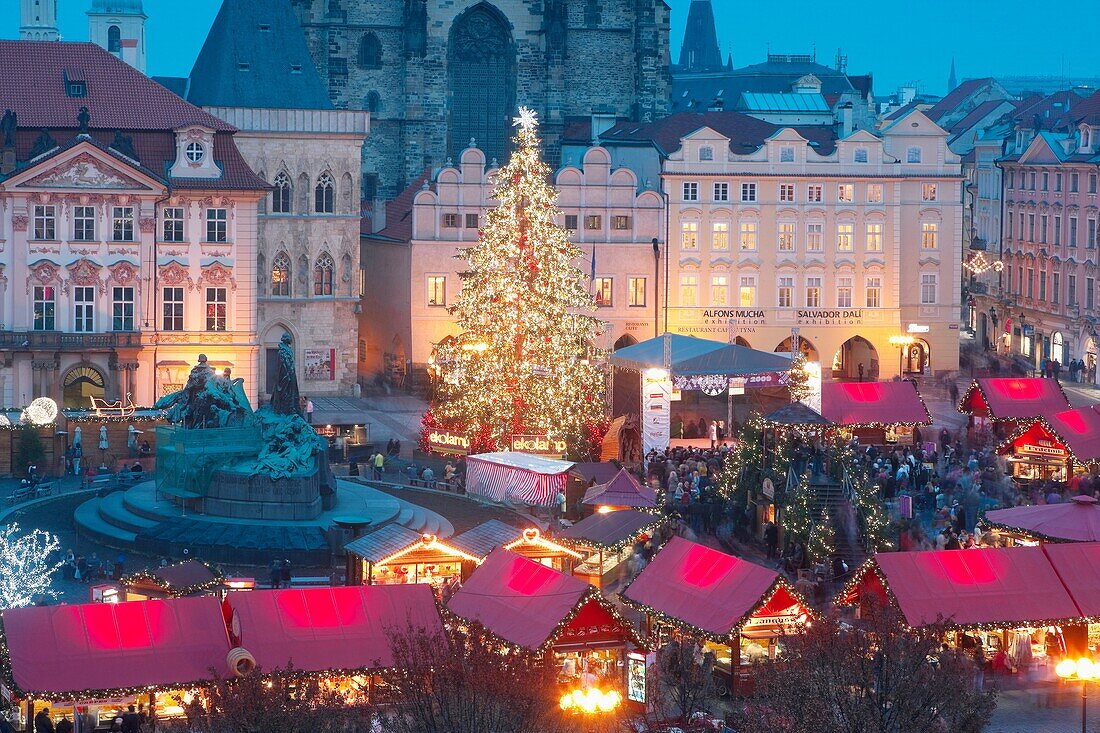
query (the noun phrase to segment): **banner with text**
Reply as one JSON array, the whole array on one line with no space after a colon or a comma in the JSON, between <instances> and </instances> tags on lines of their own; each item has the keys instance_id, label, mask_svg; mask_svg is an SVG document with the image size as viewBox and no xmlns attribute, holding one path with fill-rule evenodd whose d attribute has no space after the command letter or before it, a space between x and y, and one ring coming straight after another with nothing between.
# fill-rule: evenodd
<instances>
[{"instance_id":1,"label":"banner with text","mask_svg":"<svg viewBox=\"0 0 1100 733\"><path fill-rule=\"evenodd\" d=\"M655 377L643 376L642 391L643 433L643 455L647 455L652 450L664 451L670 442L670 411L672 391L672 380L666 377Z\"/></svg>"}]
</instances>

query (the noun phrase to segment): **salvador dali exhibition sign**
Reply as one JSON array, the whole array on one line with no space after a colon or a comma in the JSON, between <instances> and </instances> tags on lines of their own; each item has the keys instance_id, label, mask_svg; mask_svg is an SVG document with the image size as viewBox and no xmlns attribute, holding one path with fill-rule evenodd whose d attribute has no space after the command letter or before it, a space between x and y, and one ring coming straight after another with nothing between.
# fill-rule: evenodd
<instances>
[{"instance_id":1,"label":"salvador dali exhibition sign","mask_svg":"<svg viewBox=\"0 0 1100 733\"><path fill-rule=\"evenodd\" d=\"M755 327L789 327L799 325L822 326L861 326L864 322L864 309L820 309L762 308L702 309L680 308L671 310L680 311L682 317L688 316L675 325L676 331L683 333L727 333L731 327L742 333L752 333Z\"/></svg>"}]
</instances>

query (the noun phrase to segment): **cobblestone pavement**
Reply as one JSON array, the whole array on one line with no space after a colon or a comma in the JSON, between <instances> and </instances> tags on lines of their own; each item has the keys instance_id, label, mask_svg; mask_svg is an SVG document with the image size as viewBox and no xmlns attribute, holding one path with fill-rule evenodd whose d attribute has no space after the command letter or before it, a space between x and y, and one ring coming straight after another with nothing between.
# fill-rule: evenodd
<instances>
[{"instance_id":1,"label":"cobblestone pavement","mask_svg":"<svg viewBox=\"0 0 1100 733\"><path fill-rule=\"evenodd\" d=\"M1081 710L1079 689L1075 687L1055 688L1051 694L1030 690L1017 690L1002 692L998 699L997 708L985 733L1079 733L1081 729ZM1087 733L1100 733L1100 694L1091 690L1096 697L1090 697Z\"/></svg>"}]
</instances>

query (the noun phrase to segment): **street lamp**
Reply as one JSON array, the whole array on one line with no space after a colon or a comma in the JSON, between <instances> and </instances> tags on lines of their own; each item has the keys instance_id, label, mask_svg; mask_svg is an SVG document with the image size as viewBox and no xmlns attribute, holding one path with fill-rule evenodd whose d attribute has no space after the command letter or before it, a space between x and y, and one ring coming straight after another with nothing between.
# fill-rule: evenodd
<instances>
[{"instance_id":1,"label":"street lamp","mask_svg":"<svg viewBox=\"0 0 1100 733\"><path fill-rule=\"evenodd\" d=\"M906 348L912 345L915 341L914 337L907 335L890 336L888 340L890 344L894 345L899 347L899 377L903 376L903 361Z\"/></svg>"},{"instance_id":2,"label":"street lamp","mask_svg":"<svg viewBox=\"0 0 1100 733\"><path fill-rule=\"evenodd\" d=\"M1100 666L1096 665L1088 658L1081 658L1077 660L1063 659L1056 667L1056 674L1061 678L1068 681L1080 681L1082 693L1081 698L1082 708L1081 729L1082 733L1087 733L1086 725L1087 707L1087 684L1100 678Z\"/></svg>"},{"instance_id":3,"label":"street lamp","mask_svg":"<svg viewBox=\"0 0 1100 733\"><path fill-rule=\"evenodd\" d=\"M660 248L658 238L654 237L652 240L652 247L655 265L654 312L655 319L654 326L654 337L658 337L659 321L659 280Z\"/></svg>"}]
</instances>

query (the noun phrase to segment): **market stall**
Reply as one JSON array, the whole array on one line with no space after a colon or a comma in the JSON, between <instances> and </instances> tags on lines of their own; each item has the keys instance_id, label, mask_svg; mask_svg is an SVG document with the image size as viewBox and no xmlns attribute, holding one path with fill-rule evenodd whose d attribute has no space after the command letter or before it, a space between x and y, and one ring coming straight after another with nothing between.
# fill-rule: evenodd
<instances>
[{"instance_id":1,"label":"market stall","mask_svg":"<svg viewBox=\"0 0 1100 733\"><path fill-rule=\"evenodd\" d=\"M1030 421L1042 416L1054 414L1071 408L1069 402L1058 380L1043 378L979 378L972 382L960 402L958 411L969 416L968 429L998 428L1003 424L1009 433L1016 427L1013 423Z\"/></svg>"},{"instance_id":2,"label":"market stall","mask_svg":"<svg viewBox=\"0 0 1100 733\"><path fill-rule=\"evenodd\" d=\"M643 484L631 472L621 468L610 481L594 485L587 490L581 502L586 506L595 507L595 511L602 513L630 508L653 509L657 507L656 491L652 487Z\"/></svg>"},{"instance_id":3,"label":"market stall","mask_svg":"<svg viewBox=\"0 0 1100 733\"><path fill-rule=\"evenodd\" d=\"M183 712L176 698L195 685L211 681L213 675L228 676L232 673L227 657L231 648L219 599L211 596L157 600L5 609L2 613L4 694L19 702L21 728L29 730L35 712L47 706L55 723L63 716L76 723L78 733L109 729L110 723L130 704L140 705L155 719L181 717Z\"/></svg>"},{"instance_id":4,"label":"market stall","mask_svg":"<svg viewBox=\"0 0 1100 733\"><path fill-rule=\"evenodd\" d=\"M618 511L593 514L562 531L559 536L562 543L580 552L584 557L583 562L572 569L574 575L600 588L606 583L614 580L620 566L629 556L633 545L643 535L650 535L664 519L659 515L632 509L624 509Z\"/></svg>"},{"instance_id":5,"label":"market stall","mask_svg":"<svg viewBox=\"0 0 1100 733\"><path fill-rule=\"evenodd\" d=\"M570 462L511 450L467 456L466 494L473 496L479 496L494 502L517 502L529 505L548 507L556 504L559 491L564 493L568 471L575 465Z\"/></svg>"},{"instance_id":6,"label":"market stall","mask_svg":"<svg viewBox=\"0 0 1100 733\"><path fill-rule=\"evenodd\" d=\"M1038 417L1020 424L1020 428L998 447L998 453L1005 456L1011 468L1011 475L1019 480L1040 480L1067 481L1074 473L1085 474L1095 469L1100 462L1100 408L1094 406L1070 409Z\"/></svg>"},{"instance_id":7,"label":"market stall","mask_svg":"<svg viewBox=\"0 0 1100 733\"><path fill-rule=\"evenodd\" d=\"M1065 655L1083 651L1086 619L1047 551L1064 545L1050 545L1042 547L991 548L916 552L878 553L861 567L836 598L836 604L857 606L857 615L865 615L888 603L895 607L911 627L942 626L946 643L976 648L980 644L991 664L996 658L1018 672L1035 666L1049 670Z\"/></svg>"},{"instance_id":8,"label":"market stall","mask_svg":"<svg viewBox=\"0 0 1100 733\"><path fill-rule=\"evenodd\" d=\"M178 563L159 567L150 570L144 570L124 576L119 581L119 601L127 601L172 598L216 593L228 582L225 577L203 562L195 560L189 560Z\"/></svg>"},{"instance_id":9,"label":"market stall","mask_svg":"<svg viewBox=\"0 0 1100 733\"><path fill-rule=\"evenodd\" d=\"M493 550L500 547L541 563L546 566L562 572L570 572L575 564L583 559L583 555L544 536L538 528L532 526L521 528L493 519L478 525L450 539L448 544L470 556L485 558ZM467 566L464 565L463 578L468 577ZM472 571L474 564L470 563L468 567Z\"/></svg>"},{"instance_id":10,"label":"market stall","mask_svg":"<svg viewBox=\"0 0 1100 733\"><path fill-rule=\"evenodd\" d=\"M581 503L586 493L593 485L605 483L611 480L620 470L618 465L609 461L602 462L586 462L576 463L567 475L566 494L567 500L565 517L571 520L581 519L585 514Z\"/></svg>"},{"instance_id":11,"label":"market stall","mask_svg":"<svg viewBox=\"0 0 1100 733\"><path fill-rule=\"evenodd\" d=\"M990 529L995 537L1010 544L1034 545L1043 542L1091 542L1100 541L1100 505L1094 497L1079 494L1066 503L1021 506L986 511L982 519L982 524Z\"/></svg>"},{"instance_id":12,"label":"market stall","mask_svg":"<svg viewBox=\"0 0 1100 733\"><path fill-rule=\"evenodd\" d=\"M732 686L742 689L751 677L751 662L761 659L776 659L784 635L799 633L817 614L785 579L775 571L675 536L653 558L621 594L623 601L646 614L648 635L652 646L658 646L679 632L703 641L704 647L715 654L716 666Z\"/></svg>"},{"instance_id":13,"label":"market stall","mask_svg":"<svg viewBox=\"0 0 1100 733\"><path fill-rule=\"evenodd\" d=\"M353 462L365 463L376 448L370 440L370 423L364 422L350 424L329 422L324 424L313 424L314 431L320 436L325 439L328 447L328 458L331 463L342 463Z\"/></svg>"},{"instance_id":14,"label":"market stall","mask_svg":"<svg viewBox=\"0 0 1100 733\"><path fill-rule=\"evenodd\" d=\"M914 427L932 425L932 419L914 383L908 380L879 382L830 382L822 384L822 417L843 431L849 432L863 444L882 445L914 443Z\"/></svg>"},{"instance_id":15,"label":"market stall","mask_svg":"<svg viewBox=\"0 0 1100 733\"><path fill-rule=\"evenodd\" d=\"M465 552L433 534L421 534L399 524L387 524L344 545L346 556L346 576L348 585L429 584L437 588L462 576L464 562L475 566L483 558Z\"/></svg>"},{"instance_id":16,"label":"market stall","mask_svg":"<svg viewBox=\"0 0 1100 733\"><path fill-rule=\"evenodd\" d=\"M559 678L566 691L577 688L624 689L627 652L639 644L635 630L595 588L581 580L499 547L495 549L447 603L447 609L460 619L478 623L504 643L532 651L552 653L560 670Z\"/></svg>"},{"instance_id":17,"label":"market stall","mask_svg":"<svg viewBox=\"0 0 1100 733\"><path fill-rule=\"evenodd\" d=\"M262 670L286 669L288 665L308 673L323 673L328 684L341 685L347 675L361 675L395 665L392 647L393 636L409 630L422 630L426 633L443 637L443 628L433 594L427 586L360 586L323 587L228 593L226 603L230 617L230 634L233 645L248 651Z\"/></svg>"}]
</instances>

